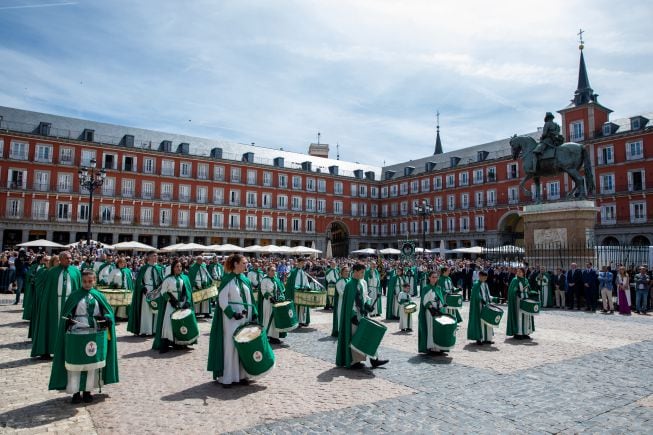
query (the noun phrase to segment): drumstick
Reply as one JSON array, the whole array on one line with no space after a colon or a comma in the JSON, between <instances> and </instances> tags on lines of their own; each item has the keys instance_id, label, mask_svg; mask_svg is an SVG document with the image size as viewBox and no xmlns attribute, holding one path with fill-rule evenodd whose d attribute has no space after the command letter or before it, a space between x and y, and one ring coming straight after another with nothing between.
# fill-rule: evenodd
<instances>
[{"instance_id":1,"label":"drumstick","mask_svg":"<svg viewBox=\"0 0 653 435\"><path fill-rule=\"evenodd\" d=\"M75 323L82 323L78 321L77 321L72 318L67 317L63 316L60 318L65 319L71 321Z\"/></svg>"}]
</instances>

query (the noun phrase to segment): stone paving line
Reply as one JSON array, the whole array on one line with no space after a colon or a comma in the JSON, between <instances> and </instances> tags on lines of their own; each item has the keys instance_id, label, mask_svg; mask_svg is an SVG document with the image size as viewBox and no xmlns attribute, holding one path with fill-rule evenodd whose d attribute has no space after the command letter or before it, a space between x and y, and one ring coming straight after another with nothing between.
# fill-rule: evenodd
<instances>
[{"instance_id":1,"label":"stone paving line","mask_svg":"<svg viewBox=\"0 0 653 435\"><path fill-rule=\"evenodd\" d=\"M653 417L653 318L646 316L629 318L559 310L544 311L536 320L535 344L516 345L500 331L496 338L495 351L467 343L464 324L458 335L458 343L447 358L417 355L417 316L414 320L412 334L399 334L397 321L388 323L389 330L382 344L381 356L391 358L390 364L375 370L352 371L334 368L335 340L330 337L331 312L313 310L311 327L289 334L283 347L275 347L277 365L273 373L246 387L220 388L205 369L210 323L202 319L200 344L191 352L172 352L162 355L149 350L152 340L130 336L125 330L125 322L118 325L121 383L108 386L91 406L71 406L68 394L47 391L50 363L29 359L30 342L26 340L27 323L22 321L16 307L0 306L0 378L5 398L0 404L0 433L135 433L184 433L236 431L243 433L377 433L381 432L454 433L486 433L509 432L541 433L616 432L652 433ZM630 375L623 378L615 376L621 368ZM239 418L228 417L239 412Z\"/></svg>"}]
</instances>

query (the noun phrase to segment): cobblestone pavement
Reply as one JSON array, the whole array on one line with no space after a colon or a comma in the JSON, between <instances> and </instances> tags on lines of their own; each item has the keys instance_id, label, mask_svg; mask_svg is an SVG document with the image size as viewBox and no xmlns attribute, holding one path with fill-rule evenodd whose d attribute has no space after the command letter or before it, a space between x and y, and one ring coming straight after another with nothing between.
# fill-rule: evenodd
<instances>
[{"instance_id":1,"label":"cobblestone pavement","mask_svg":"<svg viewBox=\"0 0 653 435\"><path fill-rule=\"evenodd\" d=\"M106 386L91 405L70 405L68 394L46 391L51 363L29 358L30 343L26 338L28 324L20 319L20 309L0 305L0 383L4 397L0 402L0 433L209 433L233 431L239 433L316 433L320 432L375 433L384 432L479 433L515 432L520 433L653 433L653 316L610 316L574 311L545 311L536 318L536 329L531 342L517 341L505 337L505 319L497 333L494 346L478 346L466 340L466 322L459 328L457 346L446 356L417 355L417 316L413 323L414 333L399 333L397 322L387 322L388 329L379 355L392 361L382 368L353 371L334 367L336 340L330 337L331 313L314 309L311 326L289 334L283 346L275 346L276 366L272 373L245 387L221 388L206 370L210 321L200 320L201 338L193 351L174 351L161 355L150 350L151 340L132 336L125 331L125 323L118 324L120 383Z\"/></svg>"}]
</instances>

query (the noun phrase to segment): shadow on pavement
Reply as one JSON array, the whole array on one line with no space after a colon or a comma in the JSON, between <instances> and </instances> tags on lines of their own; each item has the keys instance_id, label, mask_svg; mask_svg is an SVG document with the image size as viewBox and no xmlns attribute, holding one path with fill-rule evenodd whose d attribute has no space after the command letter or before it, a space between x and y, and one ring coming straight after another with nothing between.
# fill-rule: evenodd
<instances>
[{"instance_id":1,"label":"shadow on pavement","mask_svg":"<svg viewBox=\"0 0 653 435\"><path fill-rule=\"evenodd\" d=\"M17 360L0 363L0 370L12 368L15 368L28 366L35 365L43 363L50 363L52 360L45 360L37 358L25 358L23 359Z\"/></svg>"},{"instance_id":2,"label":"shadow on pavement","mask_svg":"<svg viewBox=\"0 0 653 435\"><path fill-rule=\"evenodd\" d=\"M333 342L337 341L337 337L333 337L330 335L326 336L325 336L318 339L318 341L323 342L327 341L332 342Z\"/></svg>"},{"instance_id":3,"label":"shadow on pavement","mask_svg":"<svg viewBox=\"0 0 653 435\"><path fill-rule=\"evenodd\" d=\"M120 356L121 359L127 359L143 357L149 357L153 359L167 359L174 358L188 352L192 352L192 348L182 350L176 350L172 349L167 352L162 354L157 350L149 349Z\"/></svg>"},{"instance_id":4,"label":"shadow on pavement","mask_svg":"<svg viewBox=\"0 0 653 435\"><path fill-rule=\"evenodd\" d=\"M348 379L369 379L376 378L374 374L367 365L364 369L349 369L341 367L333 367L317 375L318 382L332 382L336 378L340 377L344 377Z\"/></svg>"},{"instance_id":5,"label":"shadow on pavement","mask_svg":"<svg viewBox=\"0 0 653 435\"><path fill-rule=\"evenodd\" d=\"M12 349L14 350L31 349L32 342L28 340L27 340L20 342L10 343L0 344L0 349Z\"/></svg>"},{"instance_id":6,"label":"shadow on pavement","mask_svg":"<svg viewBox=\"0 0 653 435\"><path fill-rule=\"evenodd\" d=\"M539 345L539 343L532 340L520 340L512 338L506 338L504 341L505 344L514 345L516 345L521 346L519 345L528 346L534 346Z\"/></svg>"},{"instance_id":7,"label":"shadow on pavement","mask_svg":"<svg viewBox=\"0 0 653 435\"><path fill-rule=\"evenodd\" d=\"M316 328L310 327L300 327L302 328L297 328L292 331L292 333L307 333L316 332L317 330Z\"/></svg>"},{"instance_id":8,"label":"shadow on pavement","mask_svg":"<svg viewBox=\"0 0 653 435\"><path fill-rule=\"evenodd\" d=\"M27 327L29 326L29 322L25 321L19 321L21 322L16 322L0 324L0 327L13 328L20 328Z\"/></svg>"},{"instance_id":9,"label":"shadow on pavement","mask_svg":"<svg viewBox=\"0 0 653 435\"><path fill-rule=\"evenodd\" d=\"M449 364L454 360L451 356L440 353L436 353L434 354L419 354L412 357L406 361L410 364L423 364L438 365Z\"/></svg>"},{"instance_id":10,"label":"shadow on pavement","mask_svg":"<svg viewBox=\"0 0 653 435\"><path fill-rule=\"evenodd\" d=\"M0 428L7 429L17 429L32 428L49 424L58 421L70 418L77 414L76 406L69 403L71 396L66 396L45 401L29 405L0 414Z\"/></svg>"},{"instance_id":11,"label":"shadow on pavement","mask_svg":"<svg viewBox=\"0 0 653 435\"><path fill-rule=\"evenodd\" d=\"M152 336L140 336L130 335L128 336L119 336L117 340L118 342L133 343L139 343L155 338Z\"/></svg>"},{"instance_id":12,"label":"shadow on pavement","mask_svg":"<svg viewBox=\"0 0 653 435\"><path fill-rule=\"evenodd\" d=\"M197 385L181 391L165 396L161 397L161 401L183 401L187 399L200 399L204 401L204 405L208 406L207 399L212 398L222 400L235 400L266 390L266 386L260 385L253 383L246 386L235 384L230 388L224 388L218 381L213 381Z\"/></svg>"},{"instance_id":13,"label":"shadow on pavement","mask_svg":"<svg viewBox=\"0 0 653 435\"><path fill-rule=\"evenodd\" d=\"M498 348L493 345L483 344L484 345L479 345L475 343L469 343L465 345L463 349L467 351L476 352L494 352L499 350Z\"/></svg>"}]
</instances>

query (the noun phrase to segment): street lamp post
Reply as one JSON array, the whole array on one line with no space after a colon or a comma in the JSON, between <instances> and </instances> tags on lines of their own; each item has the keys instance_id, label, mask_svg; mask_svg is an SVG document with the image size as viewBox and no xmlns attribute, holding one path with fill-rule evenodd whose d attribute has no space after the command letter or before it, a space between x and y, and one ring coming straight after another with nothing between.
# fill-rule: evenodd
<instances>
[{"instance_id":1,"label":"street lamp post","mask_svg":"<svg viewBox=\"0 0 653 435\"><path fill-rule=\"evenodd\" d=\"M79 169L78 174L80 185L80 191L85 188L89 193L89 204L87 228L87 247L90 252L92 218L93 200L93 193L102 186L106 176L106 172L104 169L98 170L96 168L96 159L94 158L90 160L90 167L83 166Z\"/></svg>"},{"instance_id":2,"label":"street lamp post","mask_svg":"<svg viewBox=\"0 0 653 435\"><path fill-rule=\"evenodd\" d=\"M422 203L414 207L414 212L416 216L421 216L422 220L421 219L422 227L422 236L423 234L422 243L422 257L425 257L426 247L426 222L427 218L433 214L433 207L428 203L426 199L422 199Z\"/></svg>"}]
</instances>

